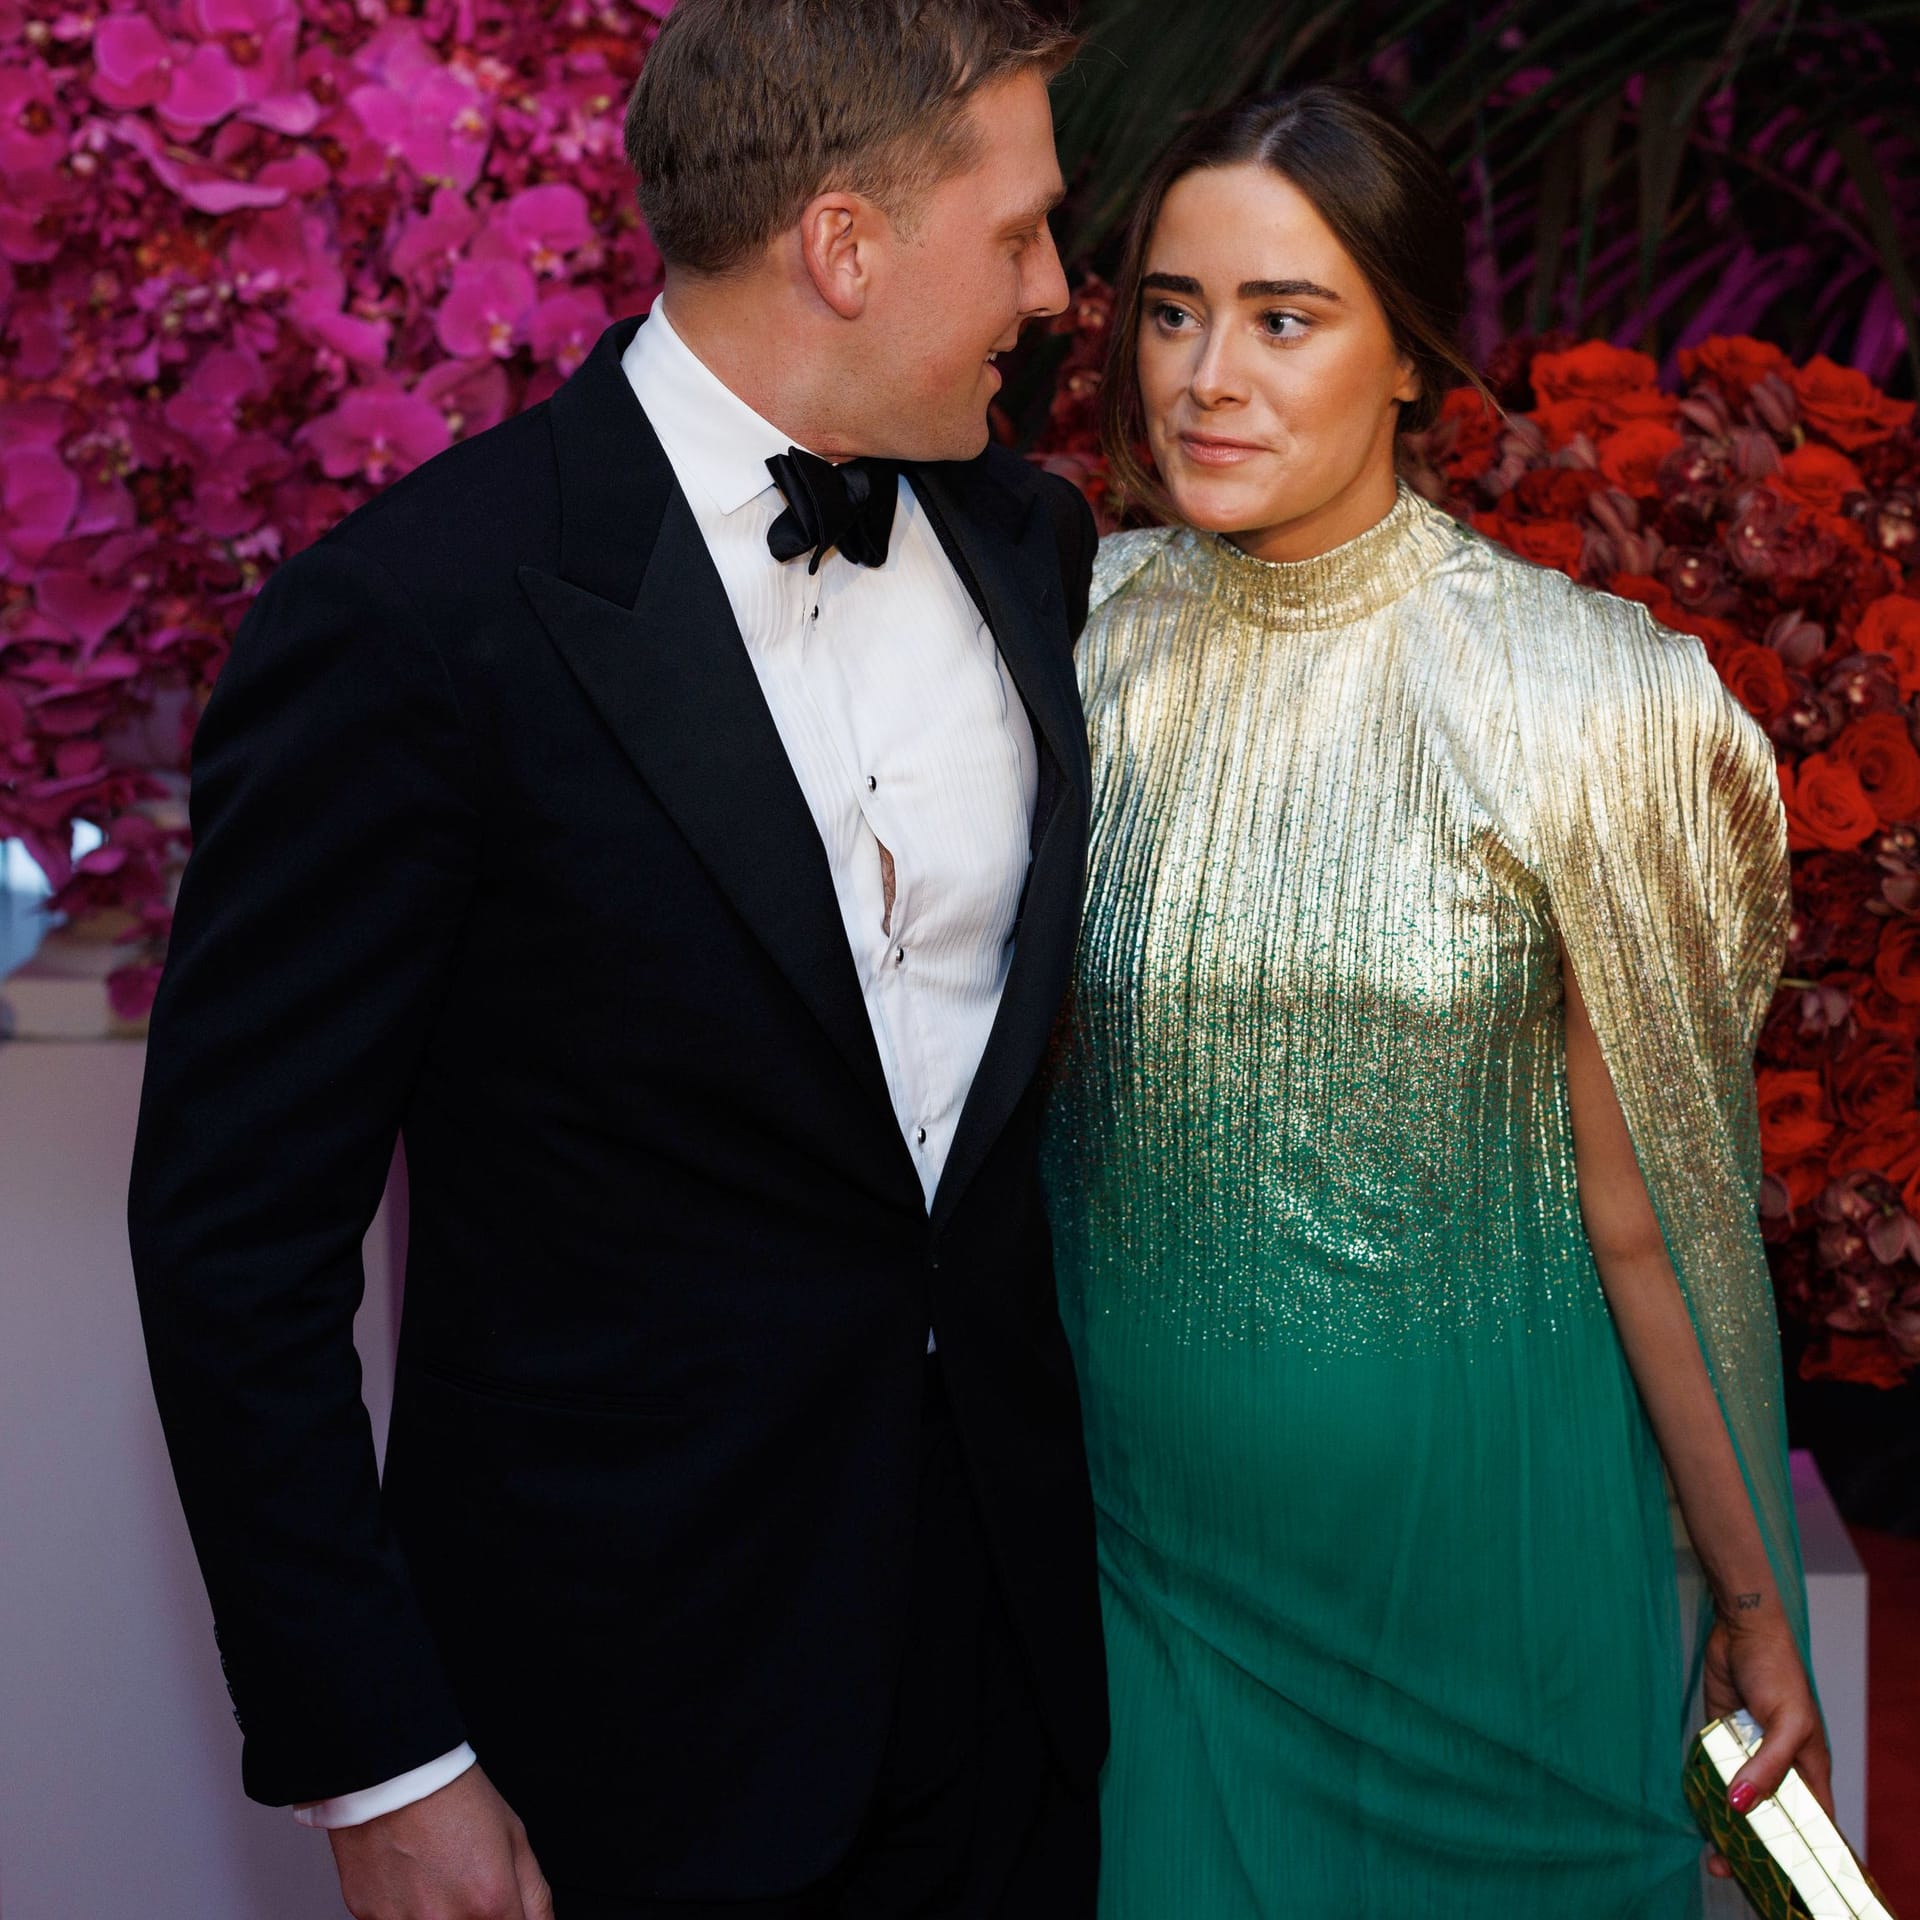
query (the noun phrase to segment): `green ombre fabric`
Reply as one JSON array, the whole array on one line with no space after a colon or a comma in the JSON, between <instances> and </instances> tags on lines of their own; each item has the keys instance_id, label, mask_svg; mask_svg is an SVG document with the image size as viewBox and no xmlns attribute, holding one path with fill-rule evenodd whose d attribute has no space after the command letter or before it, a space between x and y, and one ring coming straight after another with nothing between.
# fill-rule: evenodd
<instances>
[{"instance_id":1,"label":"green ombre fabric","mask_svg":"<svg viewBox=\"0 0 1920 1920\"><path fill-rule=\"evenodd\" d=\"M1490 546L1405 491L1385 522L1324 559L1276 567L1191 530L1124 535L1104 544L1081 662L1096 777L1089 911L1049 1124L1047 1170L1064 1310L1085 1393L1112 1675L1115 1744L1104 1782L1103 1920L1677 1920L1696 1911L1699 1837L1681 1795L1688 1688L1662 1470L1581 1229L1564 1067L1563 944L1584 990L1791 1609L1804 1604L1788 1494L1776 1330L1753 1206L1759 1177L1750 1052L1776 976L1786 913L1784 825L1767 742L1724 692L1696 642Z\"/></svg>"}]
</instances>

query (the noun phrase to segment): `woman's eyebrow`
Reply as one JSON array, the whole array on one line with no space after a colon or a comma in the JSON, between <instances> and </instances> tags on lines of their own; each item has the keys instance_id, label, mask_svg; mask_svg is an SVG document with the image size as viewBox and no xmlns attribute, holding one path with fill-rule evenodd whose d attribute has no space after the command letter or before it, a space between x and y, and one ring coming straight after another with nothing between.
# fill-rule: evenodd
<instances>
[{"instance_id":1,"label":"woman's eyebrow","mask_svg":"<svg viewBox=\"0 0 1920 1920\"><path fill-rule=\"evenodd\" d=\"M1303 279L1249 280L1240 284L1237 295L1244 300L1271 298L1308 297L1340 302L1339 293L1304 278ZM1200 281L1190 276L1155 272L1144 275L1140 284L1143 290L1156 290L1197 297L1203 291Z\"/></svg>"},{"instance_id":2,"label":"woman's eyebrow","mask_svg":"<svg viewBox=\"0 0 1920 1920\"><path fill-rule=\"evenodd\" d=\"M1238 292L1241 299L1303 297L1317 298L1337 302L1341 299L1338 293L1317 283L1302 279L1250 280L1241 283Z\"/></svg>"}]
</instances>

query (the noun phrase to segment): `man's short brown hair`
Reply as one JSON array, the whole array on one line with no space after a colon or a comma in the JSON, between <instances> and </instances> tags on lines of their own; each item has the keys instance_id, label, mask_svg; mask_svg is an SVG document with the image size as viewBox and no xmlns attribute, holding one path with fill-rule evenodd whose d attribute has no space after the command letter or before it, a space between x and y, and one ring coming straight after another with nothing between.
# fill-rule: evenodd
<instances>
[{"instance_id":1,"label":"man's short brown hair","mask_svg":"<svg viewBox=\"0 0 1920 1920\"><path fill-rule=\"evenodd\" d=\"M723 273L754 257L822 191L856 189L907 222L917 195L976 159L963 121L968 101L980 88L1032 67L1050 78L1070 60L1077 41L1018 0L681 0L663 26L626 110L625 143L654 241L666 261L698 272Z\"/></svg>"}]
</instances>

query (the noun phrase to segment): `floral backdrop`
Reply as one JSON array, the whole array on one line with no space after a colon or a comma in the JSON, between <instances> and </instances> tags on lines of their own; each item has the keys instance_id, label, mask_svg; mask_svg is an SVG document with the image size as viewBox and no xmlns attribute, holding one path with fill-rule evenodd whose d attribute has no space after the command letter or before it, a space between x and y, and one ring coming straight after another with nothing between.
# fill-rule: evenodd
<instances>
[{"instance_id":1,"label":"floral backdrop","mask_svg":"<svg viewBox=\"0 0 1920 1920\"><path fill-rule=\"evenodd\" d=\"M118 1009L136 1015L150 998L168 917L167 878L183 847L183 771L191 720L263 575L398 473L545 395L574 368L611 316L648 305L660 277L621 153L619 112L668 1L530 6L495 0L167 0L113 9L0 0L0 836L20 838L55 885L54 907L119 928L130 962L112 981ZM69 852L76 819L102 827L106 843L74 863Z\"/></svg>"},{"instance_id":2,"label":"floral backdrop","mask_svg":"<svg viewBox=\"0 0 1920 1920\"><path fill-rule=\"evenodd\" d=\"M0 835L21 838L55 884L54 907L125 941L115 1004L136 1017L152 997L185 833L182 803L191 723L264 574L392 478L553 390L613 316L646 307L660 277L620 153L619 108L670 0L512 6L484 0L155 0L102 13L38 0L0 2ZM1762 341L1712 337L1678 353L1665 384L1652 357L1619 345L1546 335L1504 343L1488 369L1504 413L1463 392L1411 451L1411 478L1430 496L1531 559L1646 603L1662 622L1698 634L1728 685L1776 742L1793 852L1796 896L1786 979L1762 1039L1763 1216L1784 1312L1802 1333L1803 1373L1893 1385L1920 1367L1920 452L1911 404L1821 356L1799 366ZM1069 475L1107 512L1093 419L1110 296L1090 275L1061 322L1036 458ZM73 861L74 822L103 829L105 844Z\"/></svg>"}]
</instances>

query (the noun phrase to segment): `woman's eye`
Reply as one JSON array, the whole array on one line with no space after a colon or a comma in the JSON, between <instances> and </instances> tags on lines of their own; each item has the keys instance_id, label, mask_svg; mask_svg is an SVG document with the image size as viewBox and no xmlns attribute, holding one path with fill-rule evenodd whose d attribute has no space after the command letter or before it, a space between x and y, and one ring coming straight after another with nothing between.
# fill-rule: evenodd
<instances>
[{"instance_id":1,"label":"woman's eye","mask_svg":"<svg viewBox=\"0 0 1920 1920\"><path fill-rule=\"evenodd\" d=\"M1278 340L1293 340L1303 337L1309 324L1302 316L1292 312L1270 311L1261 316L1262 330L1271 338Z\"/></svg>"},{"instance_id":2,"label":"woman's eye","mask_svg":"<svg viewBox=\"0 0 1920 1920\"><path fill-rule=\"evenodd\" d=\"M1157 324L1168 330L1178 330L1188 318L1185 310L1167 303L1159 303L1154 310L1154 317Z\"/></svg>"}]
</instances>

